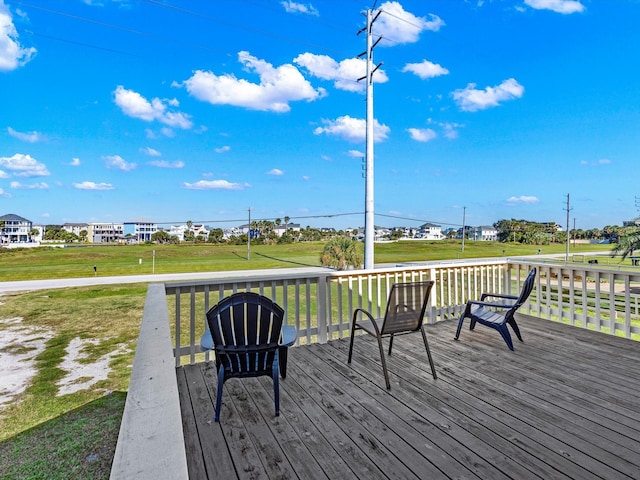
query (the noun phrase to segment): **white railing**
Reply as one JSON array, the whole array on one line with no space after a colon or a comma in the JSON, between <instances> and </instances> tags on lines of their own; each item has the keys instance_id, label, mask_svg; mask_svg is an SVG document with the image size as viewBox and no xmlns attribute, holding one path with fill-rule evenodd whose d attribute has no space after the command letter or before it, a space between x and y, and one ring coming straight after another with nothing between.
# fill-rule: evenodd
<instances>
[{"instance_id":1,"label":"white railing","mask_svg":"<svg viewBox=\"0 0 640 480\"><path fill-rule=\"evenodd\" d=\"M479 298L483 291L517 294L530 268L538 268L535 285L522 313L640 341L640 272L596 268L592 265L581 266L500 259L470 261L428 262L423 264L380 269L339 272L318 269L305 273L272 270L250 276L225 277L217 274L217 279L150 284L126 404L110 479L157 478L157 472L167 473L167 464L154 459L170 459L172 478L186 478L186 457L183 443L175 373L175 366L209 360L208 353L200 350L200 337L205 331L205 312L222 298L236 291L255 291L271 297L286 310L288 324L298 328L298 345L348 336L352 310L362 306L378 316L383 314L388 291L394 282L435 280L426 317L429 323L457 319L467 300Z\"/></svg>"}]
</instances>

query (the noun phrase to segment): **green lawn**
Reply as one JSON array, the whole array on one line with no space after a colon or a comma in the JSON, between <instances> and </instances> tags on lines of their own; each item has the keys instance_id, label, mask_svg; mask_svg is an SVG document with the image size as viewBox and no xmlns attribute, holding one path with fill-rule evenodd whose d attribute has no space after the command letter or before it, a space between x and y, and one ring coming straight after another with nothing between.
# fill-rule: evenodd
<instances>
[{"instance_id":1,"label":"green lawn","mask_svg":"<svg viewBox=\"0 0 640 480\"><path fill-rule=\"evenodd\" d=\"M0 277L3 281L89 277L94 275L105 276L191 272L226 271L320 265L320 257L324 244L319 241L283 245L254 245L249 248L245 245L214 245L210 244L111 246L73 246L68 248L0 249ZM566 247L560 244L536 246L507 243L466 241L463 253L460 241L402 241L374 244L375 263L391 263L447 259L533 255L540 249L543 254L564 254ZM602 245L577 244L570 249L571 255L594 251L609 252L612 246Z\"/></svg>"}]
</instances>

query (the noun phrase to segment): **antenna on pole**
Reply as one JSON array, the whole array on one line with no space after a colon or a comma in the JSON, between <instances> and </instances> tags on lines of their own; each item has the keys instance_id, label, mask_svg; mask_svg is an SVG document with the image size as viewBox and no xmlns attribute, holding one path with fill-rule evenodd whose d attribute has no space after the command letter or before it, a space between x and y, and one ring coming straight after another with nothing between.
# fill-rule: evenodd
<instances>
[{"instance_id":1,"label":"antenna on pole","mask_svg":"<svg viewBox=\"0 0 640 480\"><path fill-rule=\"evenodd\" d=\"M566 209L567 213L566 222L566 231L567 233L566 246L565 263L568 263L569 252L570 240L570 225L569 227L570 219L570 210L571 212L570 203L570 194L567 194L567 204Z\"/></svg>"},{"instance_id":2,"label":"antenna on pole","mask_svg":"<svg viewBox=\"0 0 640 480\"><path fill-rule=\"evenodd\" d=\"M463 214L462 233L462 246L461 250L463 254L464 253L465 239L465 231L466 211L466 206L463 206Z\"/></svg>"},{"instance_id":3,"label":"antenna on pole","mask_svg":"<svg viewBox=\"0 0 640 480\"><path fill-rule=\"evenodd\" d=\"M382 12L378 11L374 18L371 9L366 11L367 17L367 23L366 27L360 30L358 34L366 30L367 34L367 50L358 56L366 56L366 76L357 80L366 80L366 149L365 172L365 250L364 269L374 269L374 236L375 232L374 217L374 134L373 127L374 123L373 104L373 74L382 64L377 65L374 69L373 62L373 49L383 37L378 38L374 44L372 37L372 25Z\"/></svg>"},{"instance_id":4,"label":"antenna on pole","mask_svg":"<svg viewBox=\"0 0 640 480\"><path fill-rule=\"evenodd\" d=\"M251 229L251 209L249 206L248 211L248 225L247 246L247 260L250 260L250 249Z\"/></svg>"}]
</instances>

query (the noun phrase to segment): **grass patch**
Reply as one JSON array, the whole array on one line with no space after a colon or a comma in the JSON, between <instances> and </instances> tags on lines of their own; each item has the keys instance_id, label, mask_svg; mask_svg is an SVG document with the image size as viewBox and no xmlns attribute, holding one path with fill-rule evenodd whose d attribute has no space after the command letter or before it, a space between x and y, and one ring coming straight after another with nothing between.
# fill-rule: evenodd
<instances>
[{"instance_id":1,"label":"grass patch","mask_svg":"<svg viewBox=\"0 0 640 480\"><path fill-rule=\"evenodd\" d=\"M107 246L91 245L62 248L47 247L26 249L0 249L0 277L5 281L90 277L94 276L93 266L97 265L97 276L135 275L219 271L234 271L305 266L320 266L320 255L324 247L325 242L302 242L292 244L251 246L250 256L245 245L223 245L201 244ZM564 254L567 246L558 244L541 246L479 241L466 241L463 253L460 240L439 241L403 241L374 244L376 264L448 259L535 255L540 247L543 254ZM610 252L611 246L607 245L578 244L571 247L571 255L594 251Z\"/></svg>"},{"instance_id":2,"label":"grass patch","mask_svg":"<svg viewBox=\"0 0 640 480\"><path fill-rule=\"evenodd\" d=\"M91 480L108 479L117 440L126 394L118 392L97 399L67 412L0 443L0 477L4 480L33 479L53 480L82 479Z\"/></svg>"}]
</instances>

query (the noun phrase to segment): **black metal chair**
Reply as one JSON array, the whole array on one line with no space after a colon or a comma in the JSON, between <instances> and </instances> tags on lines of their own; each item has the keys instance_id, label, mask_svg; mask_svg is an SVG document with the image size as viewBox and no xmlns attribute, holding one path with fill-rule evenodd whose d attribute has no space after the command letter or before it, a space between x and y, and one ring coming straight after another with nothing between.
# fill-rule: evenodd
<instances>
[{"instance_id":1,"label":"black metal chair","mask_svg":"<svg viewBox=\"0 0 640 480\"><path fill-rule=\"evenodd\" d=\"M519 328L514 317L515 312L525 303L531 292L533 290L536 273L536 268L532 268L524 282L520 296L491 293L483 293L479 302L471 300L467 302L465 309L459 320L455 337L455 341L459 339L460 334L464 319L468 317L470 320L470 330L474 329L477 322L481 324L495 329L500 333L510 350L514 350L512 339L509 331L507 325L511 327L519 340L523 341ZM495 298L495 301L484 301L489 298Z\"/></svg>"},{"instance_id":2,"label":"black metal chair","mask_svg":"<svg viewBox=\"0 0 640 480\"><path fill-rule=\"evenodd\" d=\"M218 381L215 414L215 422L219 421L222 399L223 384L230 378L239 378L269 376L273 379L274 392L275 415L279 416L279 352L282 326L284 319L284 310L269 298L252 292L239 292L225 298L209 310L206 315L213 342L218 374Z\"/></svg>"},{"instance_id":3,"label":"black metal chair","mask_svg":"<svg viewBox=\"0 0 640 480\"><path fill-rule=\"evenodd\" d=\"M358 308L354 311L351 328L351 335L348 358L348 364L352 359L352 353L356 330L362 330L376 337L378 343L384 376L387 390L391 388L382 342L382 338L389 337L389 347L388 354L391 355L394 336L421 331L431 369L433 378L437 378L435 369L425 332L423 328L423 321L431 289L434 283L432 280L423 282L394 283L390 291L384 317L376 319L366 310Z\"/></svg>"}]
</instances>

